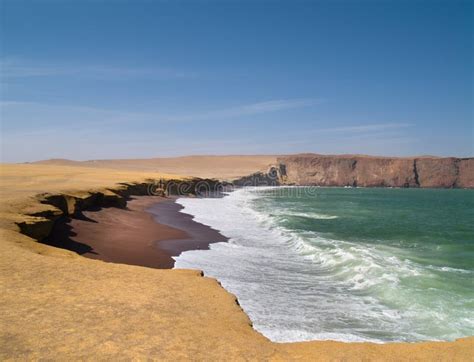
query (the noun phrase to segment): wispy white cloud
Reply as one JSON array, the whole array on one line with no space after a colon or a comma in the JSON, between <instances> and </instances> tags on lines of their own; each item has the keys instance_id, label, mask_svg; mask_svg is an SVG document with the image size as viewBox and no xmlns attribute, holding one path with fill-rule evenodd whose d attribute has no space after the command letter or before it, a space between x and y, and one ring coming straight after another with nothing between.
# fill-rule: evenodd
<instances>
[{"instance_id":1,"label":"wispy white cloud","mask_svg":"<svg viewBox=\"0 0 474 362\"><path fill-rule=\"evenodd\" d=\"M273 112L295 109L312 106L322 103L323 99L300 98L298 99L287 99L273 100L247 104L205 112L182 116L172 117L168 121L192 121L215 120L223 120L227 119Z\"/></svg>"},{"instance_id":2,"label":"wispy white cloud","mask_svg":"<svg viewBox=\"0 0 474 362\"><path fill-rule=\"evenodd\" d=\"M417 136L406 130L416 125L412 123L398 122L386 122L384 123L372 123L353 126L323 127L304 127L297 123L293 126L289 126L284 133L279 132L264 140L266 149L277 149L282 153L308 152L325 153L349 153L397 155L402 153L402 148L397 150L396 147L402 147L411 146L417 143L418 139Z\"/></svg>"},{"instance_id":3,"label":"wispy white cloud","mask_svg":"<svg viewBox=\"0 0 474 362\"><path fill-rule=\"evenodd\" d=\"M117 109L113 110L88 106L68 105L6 100L0 102L0 108L5 125L9 128L21 129L27 127L29 129L49 127L54 129L63 128L70 128L72 124L78 127L90 125L94 127L143 123L166 124L195 122L200 121L223 121L231 119L242 118L254 115L281 111L305 107L320 103L318 99L287 99L285 100L275 100L246 104L235 107L223 108L202 113L196 112L185 114L166 114L158 110L147 112L137 112L125 111Z\"/></svg>"},{"instance_id":4,"label":"wispy white cloud","mask_svg":"<svg viewBox=\"0 0 474 362\"><path fill-rule=\"evenodd\" d=\"M327 128L314 129L312 132L316 133L320 132L323 133L328 132L341 133L339 132L346 133L362 133L391 130L396 129L400 129L414 126L414 124L408 123L379 123L377 124L369 124L354 126L346 126Z\"/></svg>"},{"instance_id":5,"label":"wispy white cloud","mask_svg":"<svg viewBox=\"0 0 474 362\"><path fill-rule=\"evenodd\" d=\"M0 108L3 132L30 132L38 130L43 131L50 129L52 130L65 129L77 129L91 127L98 129L115 125L126 124L141 121L150 121L154 119L154 116L147 113L105 109L91 106L84 106L61 104L51 104L47 103L5 100L0 102Z\"/></svg>"},{"instance_id":6,"label":"wispy white cloud","mask_svg":"<svg viewBox=\"0 0 474 362\"><path fill-rule=\"evenodd\" d=\"M163 79L170 78L195 78L199 76L196 72L186 71L176 69L169 67L153 66L155 67L120 67L109 65L90 65L67 63L69 64L44 64L27 61L21 61L13 59L4 59L0 61L0 77L4 79L15 78L48 77L76 77L96 79L111 79L115 80L139 78Z\"/></svg>"},{"instance_id":7,"label":"wispy white cloud","mask_svg":"<svg viewBox=\"0 0 474 362\"><path fill-rule=\"evenodd\" d=\"M297 122L293 124L290 123L285 129L285 132L278 137L274 138L280 142L291 139L293 144L300 143L306 144L317 138L319 143L322 138L327 139L341 140L344 138L352 137L357 139L366 138L381 138L396 135L406 134L406 130L416 125L412 123L400 122L370 123L352 126L322 127L303 125ZM318 124L330 123L331 122L317 121Z\"/></svg>"},{"instance_id":8,"label":"wispy white cloud","mask_svg":"<svg viewBox=\"0 0 474 362\"><path fill-rule=\"evenodd\" d=\"M189 113L185 115L166 115L157 110L146 112L135 112L105 109L89 106L83 106L7 100L0 101L0 108L2 120L2 148L4 161L20 161L61 157L86 159L90 158L139 157L162 155L171 155L179 149L183 153L193 153L212 152L213 148L223 148L233 146L236 153L240 149L240 153L263 152L267 146L256 134L252 141L247 135L244 139L230 135L217 141L206 132L183 132L183 125L195 121L241 119L252 115L276 112L318 104L319 100L309 99L287 99L243 104L236 107L223 108L202 113Z\"/></svg>"},{"instance_id":9,"label":"wispy white cloud","mask_svg":"<svg viewBox=\"0 0 474 362\"><path fill-rule=\"evenodd\" d=\"M328 139L334 137L340 138L343 137L354 137L359 138L367 136L370 137L376 137L385 134L397 134L404 133L407 128L415 126L416 124L400 122L396 123L392 122L380 123L374 123L351 126L324 127L318 126L315 124L322 125L330 123L329 121L317 121L310 125L297 122L293 123L289 123L285 130L284 134L280 134L281 141L291 138L295 142L307 142L306 140L314 139L314 137L324 137Z\"/></svg>"}]
</instances>

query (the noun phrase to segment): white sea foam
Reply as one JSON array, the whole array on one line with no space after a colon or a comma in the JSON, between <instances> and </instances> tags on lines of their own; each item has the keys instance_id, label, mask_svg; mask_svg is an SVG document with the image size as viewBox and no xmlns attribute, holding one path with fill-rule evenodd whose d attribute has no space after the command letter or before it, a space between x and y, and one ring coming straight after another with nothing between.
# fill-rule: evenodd
<instances>
[{"instance_id":1,"label":"white sea foam","mask_svg":"<svg viewBox=\"0 0 474 362\"><path fill-rule=\"evenodd\" d=\"M254 207L254 201L263 196L252 189L240 189L223 198L194 199L190 198L177 199L184 208L182 212L193 215L196 221L213 227L229 238L228 242L211 244L209 250L186 251L176 258L175 268L199 268L209 276L216 277L225 288L237 296L242 307L250 317L256 329L272 340L280 342L286 342L316 339L328 339L344 341L369 341L373 342L431 340L437 339L437 333L451 339L459 336L453 323L446 327L450 316L442 306L435 306L427 312L424 300L413 300L410 292L399 287L406 280L416 280L420 275L430 278L429 270L424 270L414 263L397 257L388 251L371 245L343 240L335 240L314 232L297 232L284 228L276 221L271 212L259 211ZM473 318L466 314L462 323L468 320L467 328L474 328ZM300 213L312 217L333 217L333 215ZM429 319L433 332L422 327ZM438 313L436 319L428 313Z\"/></svg>"},{"instance_id":2,"label":"white sea foam","mask_svg":"<svg viewBox=\"0 0 474 362\"><path fill-rule=\"evenodd\" d=\"M309 218L313 219L326 220L337 219L338 217L339 216L322 214L311 212L294 212L288 211L284 213L280 213L279 215L287 215L301 217Z\"/></svg>"},{"instance_id":3,"label":"white sea foam","mask_svg":"<svg viewBox=\"0 0 474 362\"><path fill-rule=\"evenodd\" d=\"M464 274L474 274L474 272L471 270L459 269L460 268L445 267L447 266L441 267L432 265L428 265L427 268L438 271L445 272L457 273Z\"/></svg>"}]
</instances>

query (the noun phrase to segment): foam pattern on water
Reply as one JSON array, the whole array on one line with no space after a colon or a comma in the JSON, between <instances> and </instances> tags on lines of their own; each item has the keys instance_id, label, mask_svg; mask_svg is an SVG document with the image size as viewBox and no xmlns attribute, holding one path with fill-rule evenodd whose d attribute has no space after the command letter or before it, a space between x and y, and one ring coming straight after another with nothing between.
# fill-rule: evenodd
<instances>
[{"instance_id":1,"label":"foam pattern on water","mask_svg":"<svg viewBox=\"0 0 474 362\"><path fill-rule=\"evenodd\" d=\"M469 270L418 264L390 246L331 238L326 234L308 230L293 230L283 226L286 217L302 217L331 222L340 216L306 211L265 210L256 206L256 202L264 196L252 189L240 189L223 198L196 199L184 198L177 201L185 208L181 211L192 215L196 221L213 227L229 238L229 242L211 244L210 250L187 251L176 258L175 268L192 268L204 270L205 275L217 278L225 288L237 296L242 307L250 317L255 328L273 341L284 342L311 340L368 341L376 342L434 340L450 340L473 333L472 303L453 292L432 287L433 281L443 284L443 278L451 278L455 273L458 277L472 278L474 274Z\"/></svg>"}]
</instances>

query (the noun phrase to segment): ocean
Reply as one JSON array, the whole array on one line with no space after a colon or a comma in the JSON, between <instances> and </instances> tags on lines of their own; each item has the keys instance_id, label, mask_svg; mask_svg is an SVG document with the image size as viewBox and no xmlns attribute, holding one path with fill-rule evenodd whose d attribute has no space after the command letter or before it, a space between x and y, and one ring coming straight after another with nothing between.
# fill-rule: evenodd
<instances>
[{"instance_id":1,"label":"ocean","mask_svg":"<svg viewBox=\"0 0 474 362\"><path fill-rule=\"evenodd\" d=\"M254 328L273 341L286 342L313 340L368 341L380 343L398 341L450 340L474 334L474 190L355 188L282 187L278 188L243 188L230 193L222 198L181 198L176 201L184 207L183 212L193 215L195 220L220 231L230 241L211 244L209 250L186 251L176 258L175 268L191 268L203 270L206 276L217 278L226 289L237 296L241 306L251 319Z\"/></svg>"}]
</instances>

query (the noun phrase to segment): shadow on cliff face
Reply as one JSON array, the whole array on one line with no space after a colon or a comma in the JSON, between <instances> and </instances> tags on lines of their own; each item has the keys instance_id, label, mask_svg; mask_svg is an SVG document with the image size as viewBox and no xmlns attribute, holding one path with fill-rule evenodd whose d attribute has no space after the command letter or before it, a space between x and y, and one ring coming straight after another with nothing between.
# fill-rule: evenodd
<instances>
[{"instance_id":1,"label":"shadow on cliff face","mask_svg":"<svg viewBox=\"0 0 474 362\"><path fill-rule=\"evenodd\" d=\"M69 217L62 217L61 219L57 220L49 236L40 242L41 243L55 247L66 249L75 252L80 255L87 253L98 255L93 249L93 248L86 244L78 242L72 239L78 234L73 231L73 227L69 223L73 220ZM78 213L75 217L75 219L79 219L83 221L97 223L97 222L87 217L81 213Z\"/></svg>"},{"instance_id":2,"label":"shadow on cliff face","mask_svg":"<svg viewBox=\"0 0 474 362\"><path fill-rule=\"evenodd\" d=\"M244 176L237 179L233 180L233 185L238 186L279 186L285 184L287 180L286 165L282 164L276 165L270 165L267 171L259 171L247 176Z\"/></svg>"}]
</instances>

